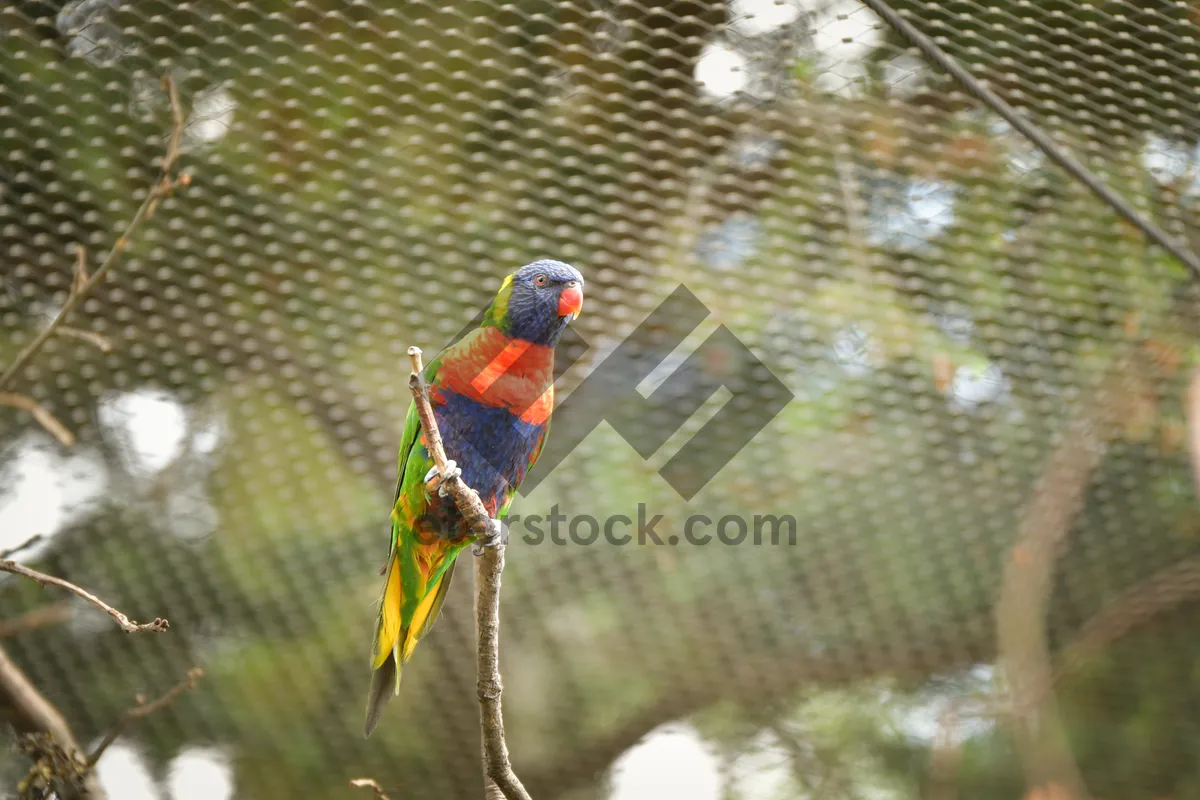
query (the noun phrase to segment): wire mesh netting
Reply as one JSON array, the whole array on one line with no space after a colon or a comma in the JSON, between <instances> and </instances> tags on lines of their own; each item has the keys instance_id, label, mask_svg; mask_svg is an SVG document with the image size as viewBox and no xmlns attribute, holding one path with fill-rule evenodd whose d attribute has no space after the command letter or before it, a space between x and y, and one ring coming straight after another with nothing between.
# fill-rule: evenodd
<instances>
[{"instance_id":1,"label":"wire mesh netting","mask_svg":"<svg viewBox=\"0 0 1200 800\"><path fill-rule=\"evenodd\" d=\"M24 409L0 406L0 547L43 534L18 560L85 586L137 619L170 618L170 633L125 636L100 612L14 575L2 583L4 647L86 742L95 742L140 692L153 697L202 665L203 684L123 735L99 763L102 783L116 798L346 798L349 778L371 776L402 799L476 797L481 790L471 581L460 579L373 737L361 737L370 644L407 393L408 345L436 352L475 319L510 270L541 257L567 260L587 277L587 298L558 387L565 400L635 331L646 378L591 397L602 418L513 507L525 519L562 512L560 527L514 524L502 599L505 714L514 766L534 798L1200 798L1200 680L1195 591L1200 588L1200 532L1185 421L1198 311L1188 273L854 0L474 0L14 1L0 7L0 363L11 363L69 297L77 245L94 271L155 183L173 119L162 79L177 85L185 118L178 169L189 178L137 232L110 274L6 390L34 400L76 439L68 448ZM1200 188L1200 4L1169 1L896 0L894 6L1163 228L1195 249ZM13 788L29 764L13 750L0 778ZM600 532L619 514L629 519L630 542ZM767 425L742 448L746 418Z\"/></svg>"}]
</instances>

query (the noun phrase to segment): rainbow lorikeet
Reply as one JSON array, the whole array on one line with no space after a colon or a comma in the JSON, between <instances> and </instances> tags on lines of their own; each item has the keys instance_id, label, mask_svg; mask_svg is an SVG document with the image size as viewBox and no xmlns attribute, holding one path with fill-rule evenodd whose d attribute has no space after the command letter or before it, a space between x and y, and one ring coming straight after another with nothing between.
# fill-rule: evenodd
<instances>
[{"instance_id":1,"label":"rainbow lorikeet","mask_svg":"<svg viewBox=\"0 0 1200 800\"><path fill-rule=\"evenodd\" d=\"M547 434L554 401L554 348L566 327L582 310L584 280L575 268L555 260L538 260L506 277L478 327L438 355L425 369L431 403L448 457L457 466L450 467L476 492L493 520L503 520L522 480L538 458ZM364 733L371 734L390 695L399 691L402 665L435 622L450 585L456 557L476 539L451 497L440 490L440 476L429 454L414 403L409 409L399 450L399 475L391 520L391 545L372 654L372 676Z\"/></svg>"}]
</instances>

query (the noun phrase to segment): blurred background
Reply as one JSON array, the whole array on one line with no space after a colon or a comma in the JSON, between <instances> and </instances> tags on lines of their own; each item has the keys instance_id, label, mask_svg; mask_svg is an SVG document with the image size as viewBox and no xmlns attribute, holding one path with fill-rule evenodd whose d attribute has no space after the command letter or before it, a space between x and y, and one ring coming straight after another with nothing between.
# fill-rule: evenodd
<instances>
[{"instance_id":1,"label":"blurred background","mask_svg":"<svg viewBox=\"0 0 1200 800\"><path fill-rule=\"evenodd\" d=\"M686 503L658 471L727 401L751 408L766 377L738 354L708 349L695 386L725 385L649 460L603 423L514 507L515 514L664 514L659 535L678 531L688 514L793 514L799 525L794 545L526 544L514 530L502 594L504 702L513 765L534 797L573 800L844 798L1200 799L1200 525L1185 423L1200 307L1186 271L911 49L857 0L299 0L4 2L0 10L0 360L8 364L65 302L78 243L95 269L156 178L172 121L161 78L175 78L186 117L179 167L192 178L136 236L108 279L70 321L105 341L59 335L8 389L32 396L76 435L66 448L21 410L0 407L0 549L43 534L19 560L86 586L136 619L170 618L170 633L127 636L95 609L11 575L0 581L0 642L87 743L96 741L138 694L157 695L198 664L208 673L197 689L119 738L98 766L111 797L166 800L366 797L348 779L373 776L398 800L481 796L471 580L460 579L375 735L361 738L369 653L412 343L434 353L475 316L509 270L542 256L571 261L589 280L576 362L559 379L563 397L681 283L712 312L679 346L655 353L648 392L723 324L795 395L793 401ZM1194 248L1200 243L1200 3L1171 0L896 0L894 5L1157 223ZM0 758L0 796L10 796L29 763L9 747ZM39 625L2 625L51 604Z\"/></svg>"}]
</instances>

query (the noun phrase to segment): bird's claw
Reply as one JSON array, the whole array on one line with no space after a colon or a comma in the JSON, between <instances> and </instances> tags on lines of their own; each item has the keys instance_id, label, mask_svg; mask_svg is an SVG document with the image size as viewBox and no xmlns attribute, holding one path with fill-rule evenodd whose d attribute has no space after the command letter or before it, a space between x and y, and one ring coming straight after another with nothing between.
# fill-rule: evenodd
<instances>
[{"instance_id":1,"label":"bird's claw","mask_svg":"<svg viewBox=\"0 0 1200 800\"><path fill-rule=\"evenodd\" d=\"M489 520L490 534L485 538L478 539L472 549L473 555L482 556L486 550L495 549L507 545L509 536L509 528L500 520L493 518Z\"/></svg>"},{"instance_id":2,"label":"bird's claw","mask_svg":"<svg viewBox=\"0 0 1200 800\"><path fill-rule=\"evenodd\" d=\"M462 471L453 460L447 460L446 464L447 468L447 476L442 476L436 465L430 468L424 479L424 483L426 487L426 491L431 494L436 490L439 497L446 497L447 493L445 489L446 481L456 478L461 477Z\"/></svg>"}]
</instances>

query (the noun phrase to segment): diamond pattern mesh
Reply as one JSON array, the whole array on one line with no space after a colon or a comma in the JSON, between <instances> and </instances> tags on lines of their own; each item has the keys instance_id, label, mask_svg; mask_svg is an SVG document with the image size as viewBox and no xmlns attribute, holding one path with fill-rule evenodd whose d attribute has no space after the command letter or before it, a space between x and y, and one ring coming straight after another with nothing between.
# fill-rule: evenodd
<instances>
[{"instance_id":1,"label":"diamond pattern mesh","mask_svg":"<svg viewBox=\"0 0 1200 800\"><path fill-rule=\"evenodd\" d=\"M0 547L45 534L20 560L87 586L135 618L169 617L170 633L127 637L92 609L72 604L68 620L0 641L86 740L99 736L139 692L160 693L198 663L209 672L202 687L122 737L103 775L113 797L133 797L142 779L163 797L326 798L353 796L347 780L367 774L404 799L478 796L480 785L470 580L457 581L440 624L417 651L398 697L369 741L360 736L370 637L407 390L407 346L436 352L479 312L509 270L543 256L572 262L589 280L576 363L560 377L564 397L681 284L712 313L696 329L664 330L646 395L722 324L796 397L693 498L684 502L659 471L726 403L760 404L765 377L737 350L705 349L698 383L725 385L648 460L610 425L601 425L513 509L520 514L663 516L658 535L682 534L688 517L793 515L796 541L726 544L657 544L541 540L515 526L502 598L505 711L514 766L535 797L1068 797L1080 780L1100 799L1200 797L1196 618L1200 541L1185 419L1198 311L1187 273L853 0L243 1L78 0L0 4L0 363L9 363L66 300L77 243L94 270L154 183L172 121L160 80L174 78L187 113L179 167L191 178L135 236L109 279L79 307L70 324L103 339L57 335L10 386L52 412L78 439L65 449L24 411L0 407ZM1197 248L1200 12L1191 2L904 1L893 5L1167 231ZM0 583L5 618L62 598L17 578ZM719 436L688 444L697 464L729 448ZM1045 719L1057 719L1065 746L1043 746ZM631 423L654 439L662 419L650 412ZM1053 690L1028 689L1048 657ZM26 765L14 752L2 777L12 787Z\"/></svg>"}]
</instances>

